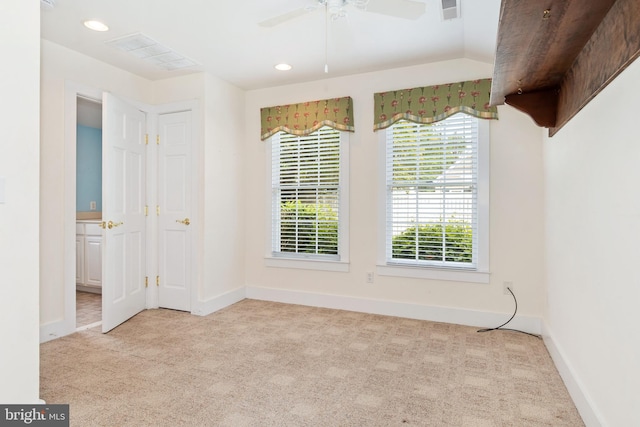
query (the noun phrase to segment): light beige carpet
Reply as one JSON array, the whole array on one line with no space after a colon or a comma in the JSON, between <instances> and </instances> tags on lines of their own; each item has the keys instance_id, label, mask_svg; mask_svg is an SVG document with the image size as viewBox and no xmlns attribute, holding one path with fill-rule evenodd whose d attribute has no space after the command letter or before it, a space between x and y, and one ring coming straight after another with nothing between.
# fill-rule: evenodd
<instances>
[{"instance_id":1,"label":"light beige carpet","mask_svg":"<svg viewBox=\"0 0 640 427\"><path fill-rule=\"evenodd\" d=\"M104 336L97 328L41 344L41 397L49 403L69 403L72 426L470 426L583 426L581 420L541 340L515 332L499 331L476 333L477 328L383 316L250 300L245 300L204 318L170 310L147 310Z\"/></svg>"}]
</instances>

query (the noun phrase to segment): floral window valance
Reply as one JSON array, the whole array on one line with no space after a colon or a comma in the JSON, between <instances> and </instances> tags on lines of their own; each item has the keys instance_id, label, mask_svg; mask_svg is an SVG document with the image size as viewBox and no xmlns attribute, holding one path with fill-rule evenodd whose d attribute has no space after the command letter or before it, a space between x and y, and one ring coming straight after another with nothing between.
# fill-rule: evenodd
<instances>
[{"instance_id":1,"label":"floral window valance","mask_svg":"<svg viewBox=\"0 0 640 427\"><path fill-rule=\"evenodd\" d=\"M324 126L328 126L343 131L354 131L353 106L352 97L342 97L294 104L261 108L261 139L264 140L281 131L296 135L307 135Z\"/></svg>"},{"instance_id":2,"label":"floral window valance","mask_svg":"<svg viewBox=\"0 0 640 427\"><path fill-rule=\"evenodd\" d=\"M491 86L491 79L476 80L384 92L374 94L374 130L385 129L401 119L426 124L442 120L460 111L482 119L498 119L497 108L489 105Z\"/></svg>"}]
</instances>

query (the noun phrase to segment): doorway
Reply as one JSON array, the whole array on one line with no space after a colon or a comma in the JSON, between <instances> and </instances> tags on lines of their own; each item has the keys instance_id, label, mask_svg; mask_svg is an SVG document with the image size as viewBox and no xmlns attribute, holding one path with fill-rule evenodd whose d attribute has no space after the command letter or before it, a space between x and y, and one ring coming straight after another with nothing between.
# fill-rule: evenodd
<instances>
[{"instance_id":1,"label":"doorway","mask_svg":"<svg viewBox=\"0 0 640 427\"><path fill-rule=\"evenodd\" d=\"M102 220L102 102L77 95L76 100L76 272L76 331L99 326L102 321L102 231L99 225Z\"/></svg>"}]
</instances>

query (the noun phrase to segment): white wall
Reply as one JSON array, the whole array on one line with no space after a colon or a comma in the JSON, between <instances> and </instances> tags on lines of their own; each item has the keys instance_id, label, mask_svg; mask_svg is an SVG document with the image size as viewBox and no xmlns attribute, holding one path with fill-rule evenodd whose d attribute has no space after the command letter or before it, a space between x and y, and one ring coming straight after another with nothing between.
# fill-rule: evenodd
<instances>
[{"instance_id":1,"label":"white wall","mask_svg":"<svg viewBox=\"0 0 640 427\"><path fill-rule=\"evenodd\" d=\"M546 255L548 295L548 327L552 344L556 351L556 361L574 389L574 397L588 425L630 426L640 424L640 308L640 271L637 264L640 257L640 142L637 129L640 70L640 62L636 61L608 86L555 136L544 140L546 239Z\"/></svg>"},{"instance_id":2,"label":"white wall","mask_svg":"<svg viewBox=\"0 0 640 427\"><path fill-rule=\"evenodd\" d=\"M0 400L3 404L16 403L37 403L39 395L38 298L39 244L39 85L40 57L40 16L39 3L20 0L0 1L0 44L3 56L3 66L0 72L0 120L3 137L0 143L0 181L4 182L4 202L0 203L0 342Z\"/></svg>"},{"instance_id":3,"label":"white wall","mask_svg":"<svg viewBox=\"0 0 640 427\"><path fill-rule=\"evenodd\" d=\"M244 195L246 162L243 154L246 123L244 112L244 91L213 76L206 75L204 162L204 259L202 260L204 285L199 296L202 301L211 301L230 292L234 292L236 301L244 297L243 287L245 283L244 269L245 221L247 207Z\"/></svg>"},{"instance_id":4,"label":"white wall","mask_svg":"<svg viewBox=\"0 0 640 427\"><path fill-rule=\"evenodd\" d=\"M502 281L513 281L519 299L520 315L534 320L526 325L534 329L544 309L542 251L543 244L542 201L542 155L540 131L529 118L508 107L499 108L500 120L491 122L491 181L490 284L482 284L376 276L374 285L365 283L366 271L375 271L376 259L378 145L378 134L373 132L373 92L491 77L492 65L468 60L455 60L438 63L330 79L303 84L251 91L246 95L246 170L245 201L247 208L245 270L248 296L369 311L385 311L385 303L394 304L396 308L386 313L472 324L502 320L513 311L513 299L503 294ZM350 138L350 271L345 273L266 267L264 262L267 219L267 187L265 143L260 141L259 109L263 107L329 98L350 95L354 102L356 132ZM501 313L495 316L482 316L487 313ZM450 308L444 315L440 308Z\"/></svg>"}]
</instances>

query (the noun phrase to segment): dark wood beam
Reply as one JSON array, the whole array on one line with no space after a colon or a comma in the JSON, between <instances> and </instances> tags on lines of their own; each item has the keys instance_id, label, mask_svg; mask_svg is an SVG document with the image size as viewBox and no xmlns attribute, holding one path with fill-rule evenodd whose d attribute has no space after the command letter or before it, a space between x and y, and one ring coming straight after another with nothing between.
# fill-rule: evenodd
<instances>
[{"instance_id":1,"label":"dark wood beam","mask_svg":"<svg viewBox=\"0 0 640 427\"><path fill-rule=\"evenodd\" d=\"M560 86L565 74L616 0L503 0L501 6L491 98L491 105L502 105L506 96L521 91L525 93Z\"/></svg>"},{"instance_id":2,"label":"dark wood beam","mask_svg":"<svg viewBox=\"0 0 640 427\"><path fill-rule=\"evenodd\" d=\"M598 28L586 44L564 77L561 87L557 110L558 114L555 127L550 128L551 137L630 64L640 56L640 0L617 0Z\"/></svg>"},{"instance_id":3,"label":"dark wood beam","mask_svg":"<svg viewBox=\"0 0 640 427\"><path fill-rule=\"evenodd\" d=\"M556 122L559 88L548 89L523 93L510 94L505 97L506 104L510 105L519 110L531 116L538 126L550 128L556 126Z\"/></svg>"},{"instance_id":4,"label":"dark wood beam","mask_svg":"<svg viewBox=\"0 0 640 427\"><path fill-rule=\"evenodd\" d=\"M549 127L552 136L576 114L623 70L640 56L640 0L600 0L596 1L574 0L555 1L551 0L503 0L501 6L498 39L491 97L492 106L507 103L530 115L540 126ZM552 99L558 99L554 107Z\"/></svg>"}]
</instances>

